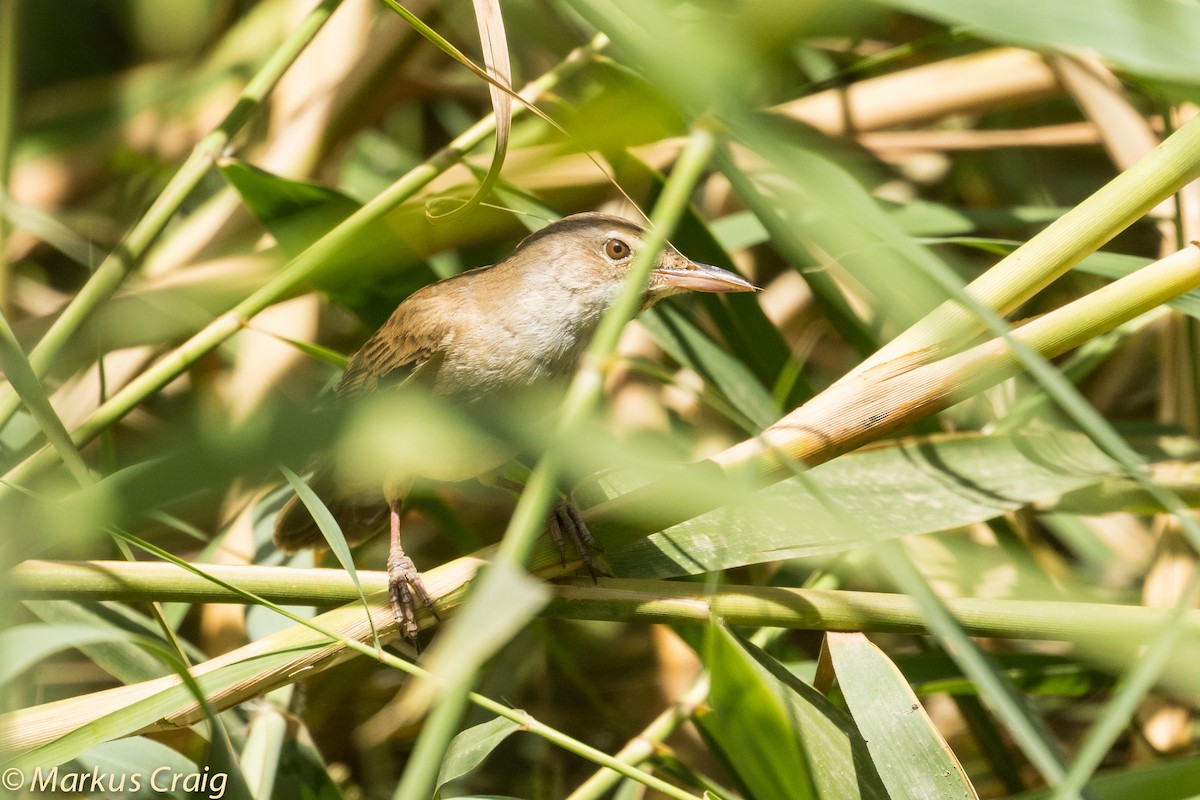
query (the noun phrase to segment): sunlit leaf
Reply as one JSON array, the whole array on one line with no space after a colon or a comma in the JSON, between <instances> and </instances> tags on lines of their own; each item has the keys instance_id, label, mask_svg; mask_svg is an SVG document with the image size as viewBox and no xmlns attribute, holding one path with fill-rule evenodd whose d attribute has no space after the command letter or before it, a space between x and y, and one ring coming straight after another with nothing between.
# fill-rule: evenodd
<instances>
[{"instance_id":1,"label":"sunlit leaf","mask_svg":"<svg viewBox=\"0 0 1200 800\"><path fill-rule=\"evenodd\" d=\"M793 716L798 713L795 703L789 703L782 695L784 690L768 678L721 626L714 624L709 627L704 661L711 680L710 701L713 711L697 716L701 728L717 745L735 774L751 796L765 800L794 800L819 797L814 785L805 745L801 738L801 723Z\"/></svg>"},{"instance_id":2,"label":"sunlit leaf","mask_svg":"<svg viewBox=\"0 0 1200 800\"><path fill-rule=\"evenodd\" d=\"M436 785L439 793L446 784L467 774L479 766L499 744L522 727L516 723L503 717L497 717L489 721L472 727L457 734L451 742L443 761Z\"/></svg>"},{"instance_id":3,"label":"sunlit leaf","mask_svg":"<svg viewBox=\"0 0 1200 800\"><path fill-rule=\"evenodd\" d=\"M614 573L623 577L665 577L711 571L740 565L850 550L883 539L947 530L998 516L1035 500L1049 498L1102 479L1114 471L1114 464L1083 436L1060 434L1006 437L963 435L910 440L845 456L811 470L803 478L786 481L756 493L733 514L723 509L692 519L607 556ZM822 497L837 498L837 514L826 507ZM810 481L821 490L819 497L806 486ZM845 519L855 523L850 531L839 521Z\"/></svg>"},{"instance_id":4,"label":"sunlit leaf","mask_svg":"<svg viewBox=\"0 0 1200 800\"><path fill-rule=\"evenodd\" d=\"M704 659L712 684L710 695L711 711L700 712L696 721L701 730L717 747L750 796L765 799L795 800L803 797L838 798L884 798L888 797L866 755L865 745L848 717L812 688L798 681L770 656L734 638L721 624L713 623L707 630Z\"/></svg>"},{"instance_id":5,"label":"sunlit leaf","mask_svg":"<svg viewBox=\"0 0 1200 800\"><path fill-rule=\"evenodd\" d=\"M881 779L892 797L916 797L949 800L978 797L958 760L923 708L900 672L884 653L861 634L829 632L826 636L826 644L842 694L870 752Z\"/></svg>"}]
</instances>

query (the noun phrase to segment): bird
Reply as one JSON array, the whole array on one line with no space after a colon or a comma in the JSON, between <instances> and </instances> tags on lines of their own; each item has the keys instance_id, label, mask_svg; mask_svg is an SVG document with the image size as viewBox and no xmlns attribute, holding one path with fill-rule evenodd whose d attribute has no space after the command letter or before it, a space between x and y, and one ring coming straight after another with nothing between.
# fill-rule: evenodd
<instances>
[{"instance_id":1,"label":"bird","mask_svg":"<svg viewBox=\"0 0 1200 800\"><path fill-rule=\"evenodd\" d=\"M370 396L401 384L423 383L440 402L463 404L502 402L510 390L561 386L574 373L601 319L617 300L630 267L647 242L646 228L619 216L589 211L564 217L525 237L507 257L493 265L476 268L422 287L400 303L385 323L352 355L333 395L342 401ZM328 464L317 468L310 483L352 544L383 530L383 516L389 517L390 545L387 567L391 605L401 633L414 642L417 634L416 605L418 601L436 616L435 606L414 565L401 546L401 515L404 497L416 477L440 481L466 481L502 466L509 456L503 453L462 459L455 467L432 475L387 475L381 487L339 487L335 468ZM671 296L689 292L732 293L758 289L736 273L689 259L668 242L657 256L638 313ZM280 510L274 525L275 546L287 553L324 545L324 538L308 509L293 495ZM561 556L565 532L591 572L588 550L596 544L570 503L558 507L548 526Z\"/></svg>"}]
</instances>

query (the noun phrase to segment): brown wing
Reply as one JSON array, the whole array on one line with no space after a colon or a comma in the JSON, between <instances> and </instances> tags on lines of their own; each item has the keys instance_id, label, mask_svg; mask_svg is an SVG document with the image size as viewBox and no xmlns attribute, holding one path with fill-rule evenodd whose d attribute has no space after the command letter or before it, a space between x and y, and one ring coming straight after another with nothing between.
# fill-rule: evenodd
<instances>
[{"instance_id":1,"label":"brown wing","mask_svg":"<svg viewBox=\"0 0 1200 800\"><path fill-rule=\"evenodd\" d=\"M351 359L335 392L340 396L346 397L367 393L383 386L399 384L411 379L431 379L435 377L446 335L446 325L437 323L415 297L400 306L392 316L360 349Z\"/></svg>"},{"instance_id":2,"label":"brown wing","mask_svg":"<svg viewBox=\"0 0 1200 800\"><path fill-rule=\"evenodd\" d=\"M352 397L411 380L434 380L442 359L441 349L446 337L446 325L436 323L430 306L415 296L398 308L380 330L375 333L351 359L343 376L335 391L340 398ZM310 484L328 508L351 543L361 541L379 530L386 518L388 509L382 490L348 495L336 485L329 465L319 466ZM292 497L284 506L275 521L274 538L277 545L286 552L323 544L324 539L312 517L298 498Z\"/></svg>"},{"instance_id":3,"label":"brown wing","mask_svg":"<svg viewBox=\"0 0 1200 800\"><path fill-rule=\"evenodd\" d=\"M338 494L330 469L326 466L319 469L310 482L311 487L320 497L336 521L349 545L358 544L383 529L389 509L380 490L344 496ZM290 497L276 517L273 536L275 544L281 551L291 554L308 547L324 546L325 539L313 517L297 496Z\"/></svg>"}]
</instances>

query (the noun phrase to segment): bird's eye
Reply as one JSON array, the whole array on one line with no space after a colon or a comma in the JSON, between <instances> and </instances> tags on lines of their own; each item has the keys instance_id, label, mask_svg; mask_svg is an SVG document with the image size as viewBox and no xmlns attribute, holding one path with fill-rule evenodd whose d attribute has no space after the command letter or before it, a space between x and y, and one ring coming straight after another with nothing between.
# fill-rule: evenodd
<instances>
[{"instance_id":1,"label":"bird's eye","mask_svg":"<svg viewBox=\"0 0 1200 800\"><path fill-rule=\"evenodd\" d=\"M606 242L605 249L606 255L613 260L620 260L629 256L631 252L630 246L622 240L616 239L611 239Z\"/></svg>"}]
</instances>

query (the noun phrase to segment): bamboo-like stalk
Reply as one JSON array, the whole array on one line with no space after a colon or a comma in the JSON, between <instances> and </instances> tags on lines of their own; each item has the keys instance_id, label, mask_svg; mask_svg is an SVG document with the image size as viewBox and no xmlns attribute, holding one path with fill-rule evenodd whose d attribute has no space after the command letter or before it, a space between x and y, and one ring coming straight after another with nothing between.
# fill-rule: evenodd
<instances>
[{"instance_id":1,"label":"bamboo-like stalk","mask_svg":"<svg viewBox=\"0 0 1200 800\"><path fill-rule=\"evenodd\" d=\"M191 365L242 329L252 317L295 291L342 252L351 248L364 230L415 194L459 160L494 131L495 121L490 115L478 122L428 159L413 169L291 261L271 280L164 357L104 403L72 433L73 440L80 445L90 441L188 369ZM566 77L590 62L591 56L605 41L600 36L593 44L576 49L559 64L522 90L521 96L531 103ZM20 484L54 462L54 450L44 447L4 475L4 484ZM0 490L0 497L13 490L5 485Z\"/></svg>"},{"instance_id":2,"label":"bamboo-like stalk","mask_svg":"<svg viewBox=\"0 0 1200 800\"><path fill-rule=\"evenodd\" d=\"M53 360L79 328L116 290L139 264L149 249L236 134L249 122L282 76L338 7L343 0L322 0L300 23L247 84L230 111L217 127L200 141L145 214L120 243L105 259L54 322L30 353L29 361L39 378L46 374ZM10 387L0 387L0 428L7 424L19 406L20 400Z\"/></svg>"},{"instance_id":3,"label":"bamboo-like stalk","mask_svg":"<svg viewBox=\"0 0 1200 800\"><path fill-rule=\"evenodd\" d=\"M45 746L55 750L58 740L85 731L89 742L105 741L132 733L135 727L146 731L168 729L177 725L159 719L159 709L173 708L179 711L178 725L191 725L212 711L209 695L228 699L231 691L247 691L246 673L300 654L302 658L335 658L339 661L353 653L372 655L385 664L409 674L429 677L422 668L365 644L357 625L365 625L365 635L372 638L375 625L358 602L305 622L289 612L281 612L302 624L194 668L187 684L177 675L89 695L97 705L83 705L71 700L16 712L0 719L0 752L7 756L3 764L34 765ZM468 699L490 712L515 722L527 730L567 750L679 800L699 800L696 796L556 730L525 712L472 692ZM386 595L377 597L369 613L395 622ZM285 669L279 686L299 677ZM200 709L195 692L204 692L206 709ZM382 638L386 641L399 635L394 625ZM355 639L344 638L344 629L356 632ZM50 728L57 728L61 732L42 738ZM56 721L60 716L69 721L63 727ZM180 563L175 567L188 573L187 565ZM44 758L59 764L52 753ZM355 612L353 620L345 613L352 608ZM189 722L183 719L188 713L196 716ZM282 649L273 652L268 641ZM58 760L65 757L57 746Z\"/></svg>"},{"instance_id":4,"label":"bamboo-like stalk","mask_svg":"<svg viewBox=\"0 0 1200 800\"><path fill-rule=\"evenodd\" d=\"M1200 176L1200 117L1182 126L1155 149L1018 248L966 287L965 292L983 307L1001 315L1009 313L1161 202ZM842 379L846 380L884 364L902 369L930 362L962 342L970 341L986 328L983 322L974 311L951 299L910 328Z\"/></svg>"},{"instance_id":5,"label":"bamboo-like stalk","mask_svg":"<svg viewBox=\"0 0 1200 800\"><path fill-rule=\"evenodd\" d=\"M716 593L701 585L668 581L601 579L597 586L585 579L557 586L545 614L566 618L703 624L716 615L733 624L812 630L925 633L923 612L911 598L899 594L751 586L726 586ZM1094 603L950 598L945 603L967 631L974 636L1071 641L1118 639L1132 646L1151 638L1171 614L1164 609ZM242 598L174 565L118 562L36 562L18 567L11 575L14 596L245 602ZM214 708L222 709L340 662L354 653L299 625L212 660L192 670ZM191 725L203 715L175 675L13 712L0 719L0 751L23 751L51 741L90 721L154 695L170 691L176 699L172 712L146 725L145 732ZM205 572L246 589L259 588L265 598L294 602L314 595L346 599L350 604L319 616L314 622L337 633L369 643L371 630L351 583L343 571L225 566L211 566ZM365 591L373 592L372 615L386 642L396 636L382 571L359 571ZM426 572L426 581L435 593L446 586L446 568ZM1200 635L1200 611L1191 611L1184 617L1185 634ZM449 611L462 597L438 602ZM303 590L288 585L302 580Z\"/></svg>"},{"instance_id":6,"label":"bamboo-like stalk","mask_svg":"<svg viewBox=\"0 0 1200 800\"><path fill-rule=\"evenodd\" d=\"M825 589L724 585L716 592L701 584L665 580L600 578L597 584L586 578L574 578L552 585L553 598L545 614L561 618L669 623L704 623L712 616L721 616L731 624L806 630L921 633L926 629L921 610L909 597L899 594ZM170 563L107 561L64 562L31 560L15 567L8 575L7 591L13 598L218 603L246 603L244 596ZM947 605L972 636L1065 641L1118 635L1136 643L1146 641L1169 615L1169 609L1090 602L948 598ZM290 605L326 605L361 602L352 581L344 570L230 565L204 565L204 573L273 602ZM357 570L365 594L379 598L387 591L386 571ZM1188 611L1183 624L1188 634L1200 634L1200 610Z\"/></svg>"},{"instance_id":7,"label":"bamboo-like stalk","mask_svg":"<svg viewBox=\"0 0 1200 800\"><path fill-rule=\"evenodd\" d=\"M5 591L10 597L18 599L103 599L130 602L148 601L202 603L244 603L246 598L218 584L168 562L145 562L103 561L69 562L30 560L14 566L5 576ZM204 564L200 566L207 574L266 600L284 605L334 606L359 600L351 576L343 569L298 568L271 566ZM363 590L368 595L382 593L387 587L386 572L357 570Z\"/></svg>"}]
</instances>

